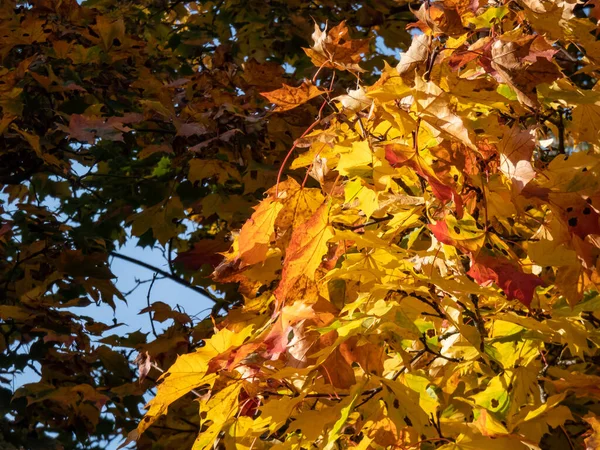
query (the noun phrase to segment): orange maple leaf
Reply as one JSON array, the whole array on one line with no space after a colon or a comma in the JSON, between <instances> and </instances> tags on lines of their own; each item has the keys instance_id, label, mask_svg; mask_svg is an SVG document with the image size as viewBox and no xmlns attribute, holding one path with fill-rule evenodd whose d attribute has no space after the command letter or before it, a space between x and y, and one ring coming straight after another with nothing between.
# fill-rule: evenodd
<instances>
[{"instance_id":1,"label":"orange maple leaf","mask_svg":"<svg viewBox=\"0 0 600 450\"><path fill-rule=\"evenodd\" d=\"M329 224L329 204L324 202L315 212L310 219L294 231L285 257L282 274L282 278L278 287L274 294L281 306L294 284L302 275L313 278L316 270L321 265L323 257L327 253L328 247L327 243L334 235L333 229Z\"/></svg>"},{"instance_id":2,"label":"orange maple leaf","mask_svg":"<svg viewBox=\"0 0 600 450\"><path fill-rule=\"evenodd\" d=\"M282 204L273 200L272 198L267 198L260 203L251 217L244 225L240 231L239 240L239 252L240 258L244 264L249 265L264 261L266 257L271 239L274 233L274 224L277 217L282 208Z\"/></svg>"},{"instance_id":3,"label":"orange maple leaf","mask_svg":"<svg viewBox=\"0 0 600 450\"><path fill-rule=\"evenodd\" d=\"M276 104L275 112L287 111L293 109L326 92L320 89L308 81L304 81L298 88L283 84L282 88L268 92L262 92L261 95L268 99L272 103Z\"/></svg>"}]
</instances>

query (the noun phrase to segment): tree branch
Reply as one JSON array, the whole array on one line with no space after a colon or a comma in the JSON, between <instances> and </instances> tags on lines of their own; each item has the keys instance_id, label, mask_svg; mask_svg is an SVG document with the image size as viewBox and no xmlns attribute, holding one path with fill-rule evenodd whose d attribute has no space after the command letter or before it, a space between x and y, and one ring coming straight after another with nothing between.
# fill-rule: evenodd
<instances>
[{"instance_id":1,"label":"tree branch","mask_svg":"<svg viewBox=\"0 0 600 450\"><path fill-rule=\"evenodd\" d=\"M334 223L333 225L338 228L352 231L372 225L391 220L394 216L392 214L388 214L384 217L380 218L375 218L368 222L362 224L356 225L351 226L340 223Z\"/></svg>"},{"instance_id":2,"label":"tree branch","mask_svg":"<svg viewBox=\"0 0 600 450\"><path fill-rule=\"evenodd\" d=\"M370 400L376 395L383 390L383 385L365 392L361 395L369 394L366 398L357 405L353 408L356 409L366 403ZM396 381L402 373L409 369L409 366L404 365L400 370L396 372L392 378L393 381ZM410 360L410 365L423 355L427 350L423 349L417 352Z\"/></svg>"},{"instance_id":3,"label":"tree branch","mask_svg":"<svg viewBox=\"0 0 600 450\"><path fill-rule=\"evenodd\" d=\"M222 304L224 301L215 296L205 289L194 285L187 281L172 274L149 264L126 255L111 251L109 255L140 266L157 273L175 282L204 296L215 303Z\"/></svg>"},{"instance_id":4,"label":"tree branch","mask_svg":"<svg viewBox=\"0 0 600 450\"><path fill-rule=\"evenodd\" d=\"M450 362L462 362L462 359L458 358L450 357L448 357L433 349L428 345L427 340L425 334L423 334L419 339L424 346L424 350L428 353L429 353L439 358L446 360Z\"/></svg>"}]
</instances>

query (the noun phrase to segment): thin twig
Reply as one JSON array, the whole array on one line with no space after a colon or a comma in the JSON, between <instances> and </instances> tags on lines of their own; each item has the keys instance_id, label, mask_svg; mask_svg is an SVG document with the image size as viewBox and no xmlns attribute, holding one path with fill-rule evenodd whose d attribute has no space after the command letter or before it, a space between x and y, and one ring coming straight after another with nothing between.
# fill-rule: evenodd
<instances>
[{"instance_id":1,"label":"thin twig","mask_svg":"<svg viewBox=\"0 0 600 450\"><path fill-rule=\"evenodd\" d=\"M347 230L351 231L366 227L372 225L391 220L394 216L391 214L389 214L385 217L379 218L375 218L369 222L367 222L363 224L356 225L352 225L352 226L339 223L335 223L334 226Z\"/></svg>"},{"instance_id":2,"label":"thin twig","mask_svg":"<svg viewBox=\"0 0 600 450\"><path fill-rule=\"evenodd\" d=\"M478 331L481 337L480 350L483 354L485 344L484 339L488 336L485 327L485 323L481 314L479 307L479 297L475 294L470 294L470 298L475 308L475 319Z\"/></svg>"},{"instance_id":3,"label":"thin twig","mask_svg":"<svg viewBox=\"0 0 600 450\"><path fill-rule=\"evenodd\" d=\"M574 450L575 448L573 443L569 435L564 427L564 425L560 425L560 428L564 434L568 442L570 450Z\"/></svg>"},{"instance_id":4,"label":"thin twig","mask_svg":"<svg viewBox=\"0 0 600 450\"><path fill-rule=\"evenodd\" d=\"M154 272L154 274L147 293L147 305L149 309L151 306L151 301L150 299L153 286L157 278L158 274ZM158 335L155 328L154 323L153 315L151 310L148 310L148 313L150 321L152 332L156 339L157 337L158 339Z\"/></svg>"},{"instance_id":5,"label":"thin twig","mask_svg":"<svg viewBox=\"0 0 600 450\"><path fill-rule=\"evenodd\" d=\"M140 266L157 273L163 276L204 296L216 303L223 304L223 300L215 296L205 289L194 285L184 279L180 278L149 264L126 255L111 251L109 255L129 262Z\"/></svg>"},{"instance_id":6,"label":"thin twig","mask_svg":"<svg viewBox=\"0 0 600 450\"><path fill-rule=\"evenodd\" d=\"M293 144L290 150L289 150L281 164L280 168L278 172L277 177L275 189L275 198L278 198L278 190L282 174L287 162L293 153L293 152L297 146L298 139ZM303 138L314 128L320 123L322 111L324 107L327 103L326 99L322 104L319 110L317 119L306 129L299 139Z\"/></svg>"},{"instance_id":7,"label":"thin twig","mask_svg":"<svg viewBox=\"0 0 600 450\"><path fill-rule=\"evenodd\" d=\"M441 411L437 411L437 422L433 413L430 413L430 421L436 430L440 439L446 439L443 435L441 429L441 424L440 419Z\"/></svg>"},{"instance_id":8,"label":"thin twig","mask_svg":"<svg viewBox=\"0 0 600 450\"><path fill-rule=\"evenodd\" d=\"M462 359L452 357L448 357L435 350L434 350L428 345L427 340L425 335L422 335L419 339L424 346L424 350L428 353L429 353L437 357L441 358L450 362L462 362Z\"/></svg>"},{"instance_id":9,"label":"thin twig","mask_svg":"<svg viewBox=\"0 0 600 450\"><path fill-rule=\"evenodd\" d=\"M438 317L442 319L446 319L446 313L441 308L439 304L432 300L430 300L423 296L415 293L410 293L410 294L406 292L401 290L397 290L396 293L412 297L431 307L436 312Z\"/></svg>"},{"instance_id":10,"label":"thin twig","mask_svg":"<svg viewBox=\"0 0 600 450\"><path fill-rule=\"evenodd\" d=\"M403 366L400 370L396 372L392 378L393 381L396 381L400 375L404 373L412 364L414 362L424 354L427 350L421 350L411 358L408 365ZM361 406L373 398L377 394L382 391L383 387L381 386L365 392L363 394L368 394L367 398L366 398L357 405L356 405L355 409Z\"/></svg>"},{"instance_id":11,"label":"thin twig","mask_svg":"<svg viewBox=\"0 0 600 450\"><path fill-rule=\"evenodd\" d=\"M135 282L136 284L133 288L126 292L122 293L124 297L127 297L137 290L142 284L146 284L152 282L152 279L141 280L137 278L135 278ZM165 279L163 277L157 277L157 280Z\"/></svg>"}]
</instances>

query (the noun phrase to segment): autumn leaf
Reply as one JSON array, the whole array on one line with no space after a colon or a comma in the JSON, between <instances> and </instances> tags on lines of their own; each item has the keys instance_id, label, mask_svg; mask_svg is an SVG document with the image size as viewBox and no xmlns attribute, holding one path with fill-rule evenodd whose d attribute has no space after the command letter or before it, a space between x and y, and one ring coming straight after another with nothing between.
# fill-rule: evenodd
<instances>
[{"instance_id":1,"label":"autumn leaf","mask_svg":"<svg viewBox=\"0 0 600 450\"><path fill-rule=\"evenodd\" d=\"M280 202L276 202L270 197L262 201L251 217L242 228L238 239L239 245L239 256L243 263L249 265L264 261L269 247L269 243L275 232L274 227L275 221L283 206Z\"/></svg>"},{"instance_id":2,"label":"autumn leaf","mask_svg":"<svg viewBox=\"0 0 600 450\"><path fill-rule=\"evenodd\" d=\"M239 173L232 164L216 160L210 160L192 159L189 163L188 179L193 182L200 181L210 178L215 177L219 183L224 183L230 179L240 180L240 176Z\"/></svg>"},{"instance_id":3,"label":"autumn leaf","mask_svg":"<svg viewBox=\"0 0 600 450\"><path fill-rule=\"evenodd\" d=\"M352 146L352 151L341 153L337 168L341 175L345 175L350 177L361 174L367 171L369 172L373 170L372 166L374 165L374 155L369 142L366 141L354 142Z\"/></svg>"},{"instance_id":4,"label":"autumn leaf","mask_svg":"<svg viewBox=\"0 0 600 450\"><path fill-rule=\"evenodd\" d=\"M351 39L349 35L349 31L344 21L327 31L327 27L322 31L316 23L315 30L312 36L314 43L311 48L304 48L304 50L316 67L327 67L344 70L359 72L363 71L357 63L361 61L362 55L368 51L369 39Z\"/></svg>"},{"instance_id":5,"label":"autumn leaf","mask_svg":"<svg viewBox=\"0 0 600 450\"><path fill-rule=\"evenodd\" d=\"M503 290L509 300L516 299L528 307L530 306L536 287L541 286L545 283L537 276L523 271L513 263L504 258L487 256L478 256L472 263L468 274L472 277L481 285L485 285L493 282Z\"/></svg>"},{"instance_id":6,"label":"autumn leaf","mask_svg":"<svg viewBox=\"0 0 600 450\"><path fill-rule=\"evenodd\" d=\"M427 34L422 34L417 36L412 40L411 45L408 50L400 55L400 61L396 68L399 74L402 75L407 74L417 68L417 66L426 62L430 51L430 43L431 39Z\"/></svg>"},{"instance_id":7,"label":"autumn leaf","mask_svg":"<svg viewBox=\"0 0 600 450\"><path fill-rule=\"evenodd\" d=\"M477 412L479 416L474 423L479 430L483 436L492 436L490 437L505 435L509 434L508 430L506 429L504 425L485 409L481 409Z\"/></svg>"},{"instance_id":8,"label":"autumn leaf","mask_svg":"<svg viewBox=\"0 0 600 450\"><path fill-rule=\"evenodd\" d=\"M368 220L378 208L377 194L372 190L365 186L358 180L354 180L346 185L345 190L345 204L352 205L356 204L364 213Z\"/></svg>"},{"instance_id":9,"label":"autumn leaf","mask_svg":"<svg viewBox=\"0 0 600 450\"><path fill-rule=\"evenodd\" d=\"M144 353L139 353L136 357L134 361L138 366L138 370L140 383L144 380L150 371L152 364L149 354L146 352Z\"/></svg>"},{"instance_id":10,"label":"autumn leaf","mask_svg":"<svg viewBox=\"0 0 600 450\"><path fill-rule=\"evenodd\" d=\"M225 426L229 425L229 422L233 419L238 408L238 400L242 387L240 383L233 382L217 393L204 405L201 406L201 411L206 418L203 422L211 421L211 423L208 427L205 432L199 434L194 443L192 448L195 450L204 450L212 447L214 442Z\"/></svg>"},{"instance_id":11,"label":"autumn leaf","mask_svg":"<svg viewBox=\"0 0 600 450\"><path fill-rule=\"evenodd\" d=\"M182 252L180 252L174 260L174 262L183 264L188 270L197 270L201 268L203 264L208 264L215 267L223 260L223 256L220 254L228 250L229 246L228 242L218 239L203 239L193 244L192 249Z\"/></svg>"},{"instance_id":12,"label":"autumn leaf","mask_svg":"<svg viewBox=\"0 0 600 450\"><path fill-rule=\"evenodd\" d=\"M450 201L454 201L456 206L458 216L462 217L462 200L454 188L445 184L436 175L432 169L417 152L407 147L399 145L387 145L385 151L385 157L392 167L401 167L405 165L412 168L414 170L429 183L433 193L439 200L445 203Z\"/></svg>"},{"instance_id":13,"label":"autumn leaf","mask_svg":"<svg viewBox=\"0 0 600 450\"><path fill-rule=\"evenodd\" d=\"M345 360L351 365L356 362L363 370L366 373L381 375L384 369L382 365L381 352L380 348L374 344L370 343L359 345L357 336L347 340L342 344L340 346L340 351Z\"/></svg>"},{"instance_id":14,"label":"autumn leaf","mask_svg":"<svg viewBox=\"0 0 600 450\"><path fill-rule=\"evenodd\" d=\"M116 41L120 43L124 43L125 29L125 24L122 18L115 20L105 16L98 16L96 20L96 28L100 36L105 49L110 49Z\"/></svg>"},{"instance_id":15,"label":"autumn leaf","mask_svg":"<svg viewBox=\"0 0 600 450\"><path fill-rule=\"evenodd\" d=\"M430 81L424 83L418 75L415 79L415 89L414 93L415 105L418 114L428 124L437 129L454 137L469 147L475 150L475 145L473 141L472 134L464 124L462 118L453 112L450 102L450 96L434 83Z\"/></svg>"},{"instance_id":16,"label":"autumn leaf","mask_svg":"<svg viewBox=\"0 0 600 450\"><path fill-rule=\"evenodd\" d=\"M541 45L542 49L536 48L536 44L545 43L543 39L539 40L534 37L526 36L521 39L517 40L510 36L505 39L499 38L491 47L491 67L496 70L498 77L507 84L515 91L520 102L529 107L535 108L537 104L536 96L532 92L537 84L552 82L560 76L558 69L548 58L552 53L544 53L548 47ZM551 48L551 52L556 51Z\"/></svg>"},{"instance_id":17,"label":"autumn leaf","mask_svg":"<svg viewBox=\"0 0 600 450\"><path fill-rule=\"evenodd\" d=\"M278 429L286 423L292 415L295 409L299 407L301 403L306 399L301 395L296 397L279 399L270 401L260 408L260 416L268 419L269 429L272 432Z\"/></svg>"},{"instance_id":18,"label":"autumn leaf","mask_svg":"<svg viewBox=\"0 0 600 450\"><path fill-rule=\"evenodd\" d=\"M352 367L343 356L340 349L335 349L319 367L323 377L333 386L340 389L348 389L355 385L356 379L354 371Z\"/></svg>"},{"instance_id":19,"label":"autumn leaf","mask_svg":"<svg viewBox=\"0 0 600 450\"><path fill-rule=\"evenodd\" d=\"M328 242L334 235L333 229L329 224L329 211L330 207L327 203L323 203L304 224L294 230L284 261L281 280L275 294L280 303L285 301L295 282L303 275L314 280L315 272L322 262L322 258L327 252Z\"/></svg>"},{"instance_id":20,"label":"autumn leaf","mask_svg":"<svg viewBox=\"0 0 600 450\"><path fill-rule=\"evenodd\" d=\"M133 215L128 218L132 225L132 233L137 236L144 235L150 228L153 234L159 242L164 243L173 237L178 234L178 228L174 220L184 217L182 202L178 197L173 197L165 202L161 202Z\"/></svg>"},{"instance_id":21,"label":"autumn leaf","mask_svg":"<svg viewBox=\"0 0 600 450\"><path fill-rule=\"evenodd\" d=\"M596 450L600 448L600 423L597 416L592 415L584 418L585 421L590 424L591 428L586 434L585 442L586 450Z\"/></svg>"},{"instance_id":22,"label":"autumn leaf","mask_svg":"<svg viewBox=\"0 0 600 450\"><path fill-rule=\"evenodd\" d=\"M162 415L166 413L168 408L174 401L198 387L205 385L211 388L217 377L207 373L210 360L232 347L242 344L252 331L252 327L248 326L240 333L234 333L226 329L221 330L205 342L205 346L192 353L180 356L170 369L161 376L162 382L159 386L157 396L147 404L148 411L145 420L139 424L137 431L140 435Z\"/></svg>"},{"instance_id":23,"label":"autumn leaf","mask_svg":"<svg viewBox=\"0 0 600 450\"><path fill-rule=\"evenodd\" d=\"M504 173L506 177L512 180L517 191L521 191L535 176L535 172L532 165L531 160L535 146L535 142L533 136L529 130L522 130L515 124L510 130L506 130L498 146L498 150L500 155L500 170Z\"/></svg>"},{"instance_id":24,"label":"autumn leaf","mask_svg":"<svg viewBox=\"0 0 600 450\"><path fill-rule=\"evenodd\" d=\"M465 252L478 252L484 244L485 236L485 232L478 227L476 221L471 217L467 215L460 220L451 215L446 215L445 219L428 226L438 241L448 245L451 245Z\"/></svg>"},{"instance_id":25,"label":"autumn leaf","mask_svg":"<svg viewBox=\"0 0 600 450\"><path fill-rule=\"evenodd\" d=\"M371 99L367 95L362 87L355 90L348 90L348 93L335 97L334 100L339 101L344 109L349 111L358 112L370 107L372 103Z\"/></svg>"},{"instance_id":26,"label":"autumn leaf","mask_svg":"<svg viewBox=\"0 0 600 450\"><path fill-rule=\"evenodd\" d=\"M574 108L572 113L574 121L581 124L580 126L573 130L579 140L585 142L593 142L598 139L600 131L600 106L597 101L595 102L588 102L579 104Z\"/></svg>"},{"instance_id":27,"label":"autumn leaf","mask_svg":"<svg viewBox=\"0 0 600 450\"><path fill-rule=\"evenodd\" d=\"M474 8L467 2L460 2L448 1L443 3L432 5L424 4L414 13L419 20L418 26L424 31L432 31L435 33L440 33L453 36L459 34L464 31L461 19L461 14L469 16L465 14ZM456 6L461 6L461 13Z\"/></svg>"},{"instance_id":28,"label":"autumn leaf","mask_svg":"<svg viewBox=\"0 0 600 450\"><path fill-rule=\"evenodd\" d=\"M274 91L260 93L272 103L276 105L274 112L281 112L293 109L326 92L313 85L310 81L305 81L298 87L293 87L284 84L282 88Z\"/></svg>"},{"instance_id":29,"label":"autumn leaf","mask_svg":"<svg viewBox=\"0 0 600 450\"><path fill-rule=\"evenodd\" d=\"M341 405L340 417L339 418L332 427L327 437L327 441L324 448L326 450L330 450L334 448L344 426L348 420L349 416L358 400L361 392L363 388L363 384L356 384L349 396L349 400L345 400Z\"/></svg>"},{"instance_id":30,"label":"autumn leaf","mask_svg":"<svg viewBox=\"0 0 600 450\"><path fill-rule=\"evenodd\" d=\"M93 117L88 117L78 114L73 114L70 119L68 128L61 125L58 127L69 133L70 137L75 140L85 143L93 144L97 138L112 141L123 141L123 133L131 131L133 129L125 125L140 122L143 117L139 114L128 114L122 117L111 117L107 118Z\"/></svg>"},{"instance_id":31,"label":"autumn leaf","mask_svg":"<svg viewBox=\"0 0 600 450\"><path fill-rule=\"evenodd\" d=\"M285 193L280 200L285 206L279 214L276 220L276 226L282 229L294 229L306 222L321 205L323 203L324 197L320 189L301 187L292 177L278 186L280 192ZM273 189L269 191L273 196L276 192Z\"/></svg>"},{"instance_id":32,"label":"autumn leaf","mask_svg":"<svg viewBox=\"0 0 600 450\"><path fill-rule=\"evenodd\" d=\"M138 155L139 159L144 159L154 154L158 153L162 153L173 154L173 149L166 145L149 145L141 150Z\"/></svg>"}]
</instances>

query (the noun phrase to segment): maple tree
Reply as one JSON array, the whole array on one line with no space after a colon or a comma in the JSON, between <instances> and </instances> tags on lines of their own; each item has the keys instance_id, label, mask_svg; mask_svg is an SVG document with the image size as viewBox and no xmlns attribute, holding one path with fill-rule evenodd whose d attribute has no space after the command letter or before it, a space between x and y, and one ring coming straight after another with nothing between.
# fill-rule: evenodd
<instances>
[{"instance_id":1,"label":"maple tree","mask_svg":"<svg viewBox=\"0 0 600 450\"><path fill-rule=\"evenodd\" d=\"M600 253L600 102L596 85L600 5L569 0L472 1L444 0L409 5L403 2L138 2L134 3L41 1L28 6L15 1L0 8L0 108L0 182L7 197L0 225L0 323L1 375L40 365L40 380L15 391L3 387L3 439L15 448L92 447L122 435L138 448L394 448L409 449L600 448L598 261ZM173 322L161 335L119 334L117 326L97 323L67 308L105 303L116 309L125 296L114 287L108 260L129 237L129 230L141 244L165 247L170 270L152 269L215 301L210 316L201 320L164 302L147 305L151 320ZM377 48L375 35L389 47L405 48L393 67ZM145 415L138 409L153 388Z\"/></svg>"},{"instance_id":2,"label":"maple tree","mask_svg":"<svg viewBox=\"0 0 600 450\"><path fill-rule=\"evenodd\" d=\"M116 288L110 266L111 258L127 258L118 250L126 241L164 250L166 266L155 268L143 261L128 260L188 287L190 297L215 300L214 317L244 299L235 285L212 282L209 276L230 245L229 234L242 226L265 191L276 181L278 167L295 138L314 120L317 109L312 103L269 118L269 101L259 94L286 85L297 86L315 71L302 47L309 47L315 22L348 20L355 33L366 36L376 32L389 48L411 41L405 26L410 15L408 6L391 1L379 2L376 10L368 3L326 0L309 3L284 1L207 1L193 2L150 0L132 2L56 0L25 1L0 1L0 323L0 448L105 448L108 441L117 441L138 425L149 391L155 387L159 372L171 366L178 355L191 351L213 332L204 312L177 310L177 300L151 303L143 313L163 325L154 336L134 330L126 335L119 323L93 321L88 312L97 305L122 310L126 294ZM140 383L134 361L138 353L149 356L156 368ZM373 67L382 67L383 58L371 39L365 59ZM167 438L181 428L180 422L159 427ZM24 369L40 380L21 386L20 375ZM150 437L137 446L152 445Z\"/></svg>"}]
</instances>

